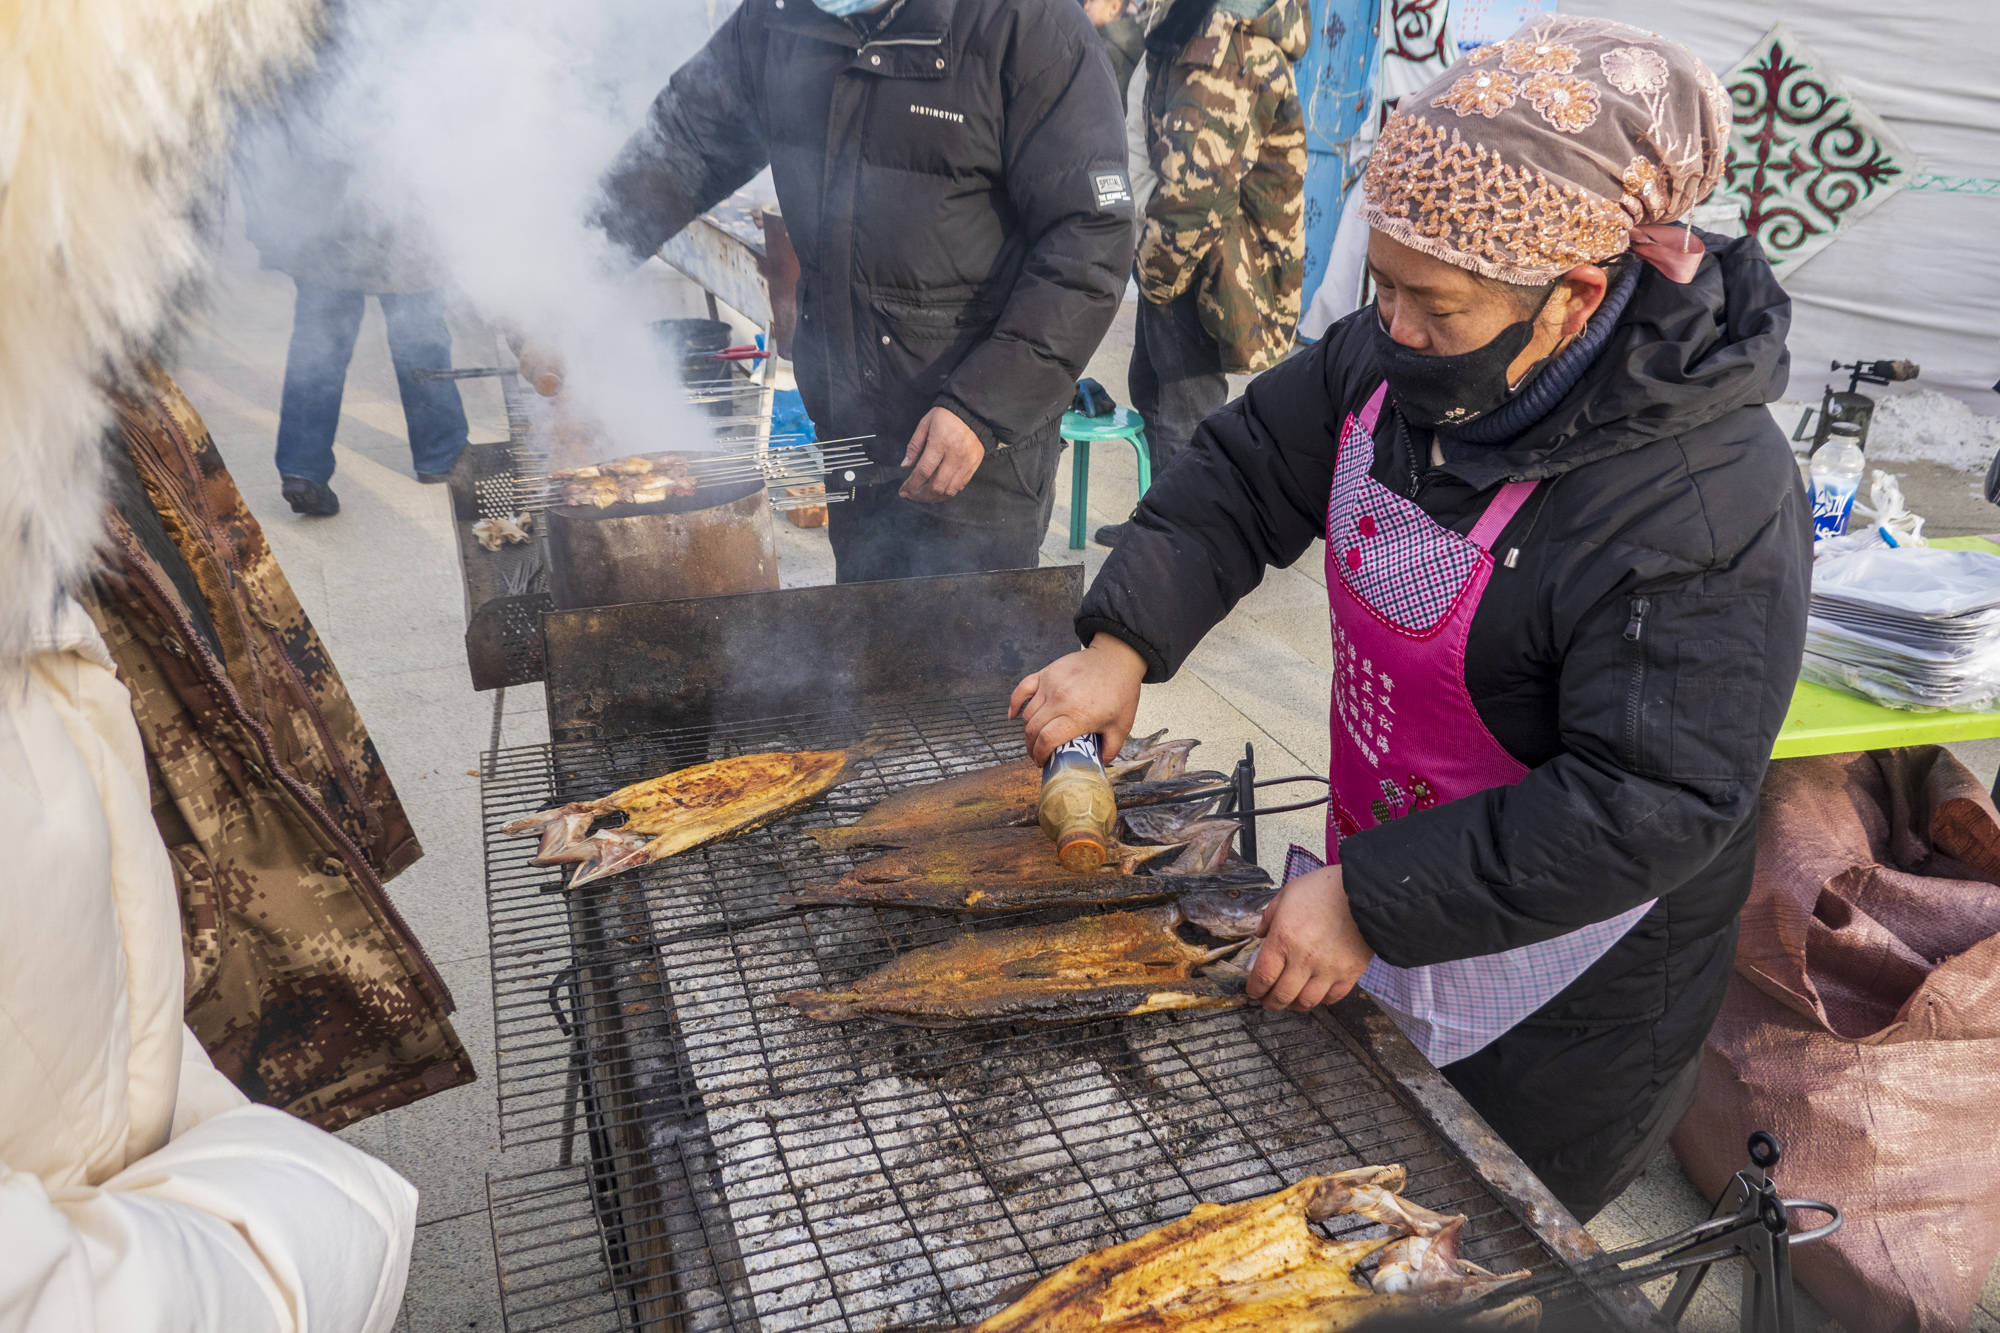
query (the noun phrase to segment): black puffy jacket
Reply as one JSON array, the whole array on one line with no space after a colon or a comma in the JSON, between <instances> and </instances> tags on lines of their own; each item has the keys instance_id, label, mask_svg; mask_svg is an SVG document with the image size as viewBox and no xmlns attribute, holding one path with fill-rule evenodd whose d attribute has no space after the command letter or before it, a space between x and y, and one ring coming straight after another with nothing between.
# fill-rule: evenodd
<instances>
[{"instance_id":1,"label":"black puffy jacket","mask_svg":"<svg viewBox=\"0 0 2000 1333\"><path fill-rule=\"evenodd\" d=\"M897 461L918 421L934 404L949 407L991 446L1027 440L1057 419L1116 310L1132 260L1132 217L1120 104L1100 42L1074 0L906 0L868 34L802 0L746 0L675 75L606 177L602 225L640 258L770 164L787 229L801 261L795 359L804 404L825 435L876 434L876 456Z\"/></svg>"},{"instance_id":2,"label":"black puffy jacket","mask_svg":"<svg viewBox=\"0 0 2000 1333\"><path fill-rule=\"evenodd\" d=\"M1453 531L1466 534L1505 480L1546 479L1495 543L1499 561L1468 637L1468 689L1487 728L1531 772L1519 783L1410 814L1344 840L1345 885L1363 935L1385 961L1405 967L1493 952L1549 938L1657 897L1659 903L1601 960L1510 1036L1462 1064L1531 1070L1538 1087L1505 1089L1509 1107L1460 1087L1566 1198L1582 1199L1589 1164L1633 1145L1641 1110L1697 1052L1718 1004L1733 950L1735 917L1751 885L1758 789L1800 666L1810 574L1810 508L1785 438L1766 407L1786 385L1789 304L1756 243L1708 237L1710 256L1687 287L1648 270L1601 355L1550 415L1512 444L1433 469L1383 412L1371 472ZM1138 649L1154 681L1168 676L1271 566L1291 565L1323 534L1339 426L1378 386L1365 309L1334 327L1319 344L1266 374L1199 430L1189 451L1155 484L1087 596L1076 624L1084 639L1105 630Z\"/></svg>"}]
</instances>

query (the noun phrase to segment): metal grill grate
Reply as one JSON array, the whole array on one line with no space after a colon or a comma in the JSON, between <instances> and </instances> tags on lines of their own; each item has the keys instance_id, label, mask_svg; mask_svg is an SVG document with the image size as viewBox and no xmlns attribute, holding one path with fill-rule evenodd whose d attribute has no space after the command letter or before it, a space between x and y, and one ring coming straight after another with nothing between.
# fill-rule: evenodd
<instances>
[{"instance_id":1,"label":"metal grill grate","mask_svg":"<svg viewBox=\"0 0 2000 1333\"><path fill-rule=\"evenodd\" d=\"M490 1183L508 1328L869 1329L969 1325L1026 1282L1095 1247L1137 1235L1205 1201L1229 1202L1279 1188L1303 1175L1374 1162L1405 1163L1413 1200L1471 1216L1467 1256L1495 1268L1561 1262L1402 1099L1349 1035L1316 1017L1249 1010L1155 1015L1065 1027L936 1032L863 1023L817 1024L778 1000L783 991L841 983L963 928L954 919L882 909L824 909L773 919L776 895L809 880L838 876L851 862L822 852L800 830L849 818L890 791L1018 756L1018 729L990 702L931 701L914 708L857 711L497 753L486 768L485 813L503 1143L522 1168ZM841 746L867 736L888 746L823 803L769 828L565 895L559 871L530 865L531 841L495 835L501 822L560 800L592 798L632 780L734 753Z\"/></svg>"}]
</instances>

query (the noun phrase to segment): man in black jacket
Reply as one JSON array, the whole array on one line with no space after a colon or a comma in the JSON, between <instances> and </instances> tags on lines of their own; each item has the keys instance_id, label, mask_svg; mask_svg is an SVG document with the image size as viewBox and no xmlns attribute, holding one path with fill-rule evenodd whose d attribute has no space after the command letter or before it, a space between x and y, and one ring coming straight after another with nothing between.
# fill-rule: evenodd
<instances>
[{"instance_id":1,"label":"man in black jacket","mask_svg":"<svg viewBox=\"0 0 2000 1333\"><path fill-rule=\"evenodd\" d=\"M1060 416L1118 304L1132 256L1132 214L1118 94L1096 37L1075 0L892 0L858 13L855 0L747 0L675 75L607 176L601 221L610 235L641 259L768 164L801 268L795 353L800 392L823 438L873 435L871 453L885 475L829 511L839 579L848 581L1035 565L1052 506Z\"/></svg>"},{"instance_id":2,"label":"man in black jacket","mask_svg":"<svg viewBox=\"0 0 2000 1333\"><path fill-rule=\"evenodd\" d=\"M1203 423L1185 456L1151 488L1082 605L1076 628L1088 647L1027 678L1016 693L1034 756L1090 730L1115 749L1130 725L1140 682L1166 680L1271 566L1289 566L1325 535L1334 633L1400 644L1361 672L1379 671L1380 803L1342 788L1343 761L1370 731L1340 706L1331 733L1337 817L1327 842L1338 863L1291 880L1270 910L1249 993L1272 1007L1306 1008L1346 992L1374 962L1405 971L1477 960L1481 982L1430 1007L1483 1040L1436 1058L1451 1082L1579 1217L1588 1218L1632 1180L1689 1104L1701 1045L1721 1003L1755 857L1758 790L1798 675L1810 578L1810 509L1786 440L1766 407L1785 390L1790 304L1758 246L1667 226L1721 176L1730 123L1718 83L1682 47L1604 20L1549 16L1486 57L1455 68L1391 117L1366 181L1377 299ZM1440 715L1455 729L1433 747L1472 754L1494 744L1514 776L1431 795L1452 768L1393 768ZM1469 573L1435 623L1470 608L1450 634L1412 628L1460 557ZM1617 919L1630 923L1565 958L1543 949ZM1457 186L1436 177L1463 170L1465 198L1451 215L1423 211ZM1559 67L1534 93L1516 99L1516 74ZM1457 654L1450 677L1403 670ZM1443 1025L1404 1024L1421 1046ZM1443 557L1403 560L1418 539Z\"/></svg>"}]
</instances>

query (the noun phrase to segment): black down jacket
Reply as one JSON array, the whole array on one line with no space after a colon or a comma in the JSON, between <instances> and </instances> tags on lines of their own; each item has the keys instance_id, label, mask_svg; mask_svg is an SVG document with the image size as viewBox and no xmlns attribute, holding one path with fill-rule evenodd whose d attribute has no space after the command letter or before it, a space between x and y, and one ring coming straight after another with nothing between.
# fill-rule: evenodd
<instances>
[{"instance_id":1,"label":"black down jacket","mask_svg":"<svg viewBox=\"0 0 2000 1333\"><path fill-rule=\"evenodd\" d=\"M1132 212L1119 99L1100 42L1074 0L906 0L869 35L802 0L746 0L675 75L608 174L600 220L612 236L642 258L769 163L788 231L801 261L795 359L804 404L825 435L876 434L878 457L897 463L918 421L934 404L950 408L991 447L1026 440L1059 417L1120 300L1132 259Z\"/></svg>"},{"instance_id":2,"label":"black down jacket","mask_svg":"<svg viewBox=\"0 0 2000 1333\"><path fill-rule=\"evenodd\" d=\"M1758 789L1800 667L1810 572L1810 508L1787 442L1766 407L1786 385L1789 304L1756 243L1708 237L1710 255L1687 287L1647 271L1602 354L1548 417L1512 444L1434 469L1383 411L1371 474L1456 532L1467 533L1503 481L1546 479L1494 545L1503 553L1469 630L1468 690L1487 728L1530 772L1520 783L1412 813L1346 839L1340 850L1357 925L1382 959L1404 967L1480 955L1550 938L1658 897L1658 905L1606 956L1512 1034L1445 1072L1566 1201L1588 1214L1611 1181L1608 1170L1655 1131L1667 1085L1695 1056L1717 1009L1732 956L1736 915L1751 885ZM1133 645L1163 680L1272 566L1291 565L1323 534L1339 426L1378 386L1365 309L1336 325L1322 342L1265 375L1199 429L1187 454L1156 482L1087 596L1076 624L1086 640L1104 630Z\"/></svg>"}]
</instances>

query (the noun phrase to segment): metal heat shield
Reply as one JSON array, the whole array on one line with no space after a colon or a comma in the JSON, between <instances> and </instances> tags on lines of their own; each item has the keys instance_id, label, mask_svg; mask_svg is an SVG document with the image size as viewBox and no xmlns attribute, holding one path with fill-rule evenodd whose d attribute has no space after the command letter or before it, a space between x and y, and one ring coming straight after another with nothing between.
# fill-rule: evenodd
<instances>
[{"instance_id":1,"label":"metal heat shield","mask_svg":"<svg viewBox=\"0 0 2000 1333\"><path fill-rule=\"evenodd\" d=\"M1004 699L1021 677L1076 647L1073 618L1084 588L1081 565L824 586L552 612L542 622L551 738L557 742L613 738L648 731L919 699L985 693Z\"/></svg>"}]
</instances>

